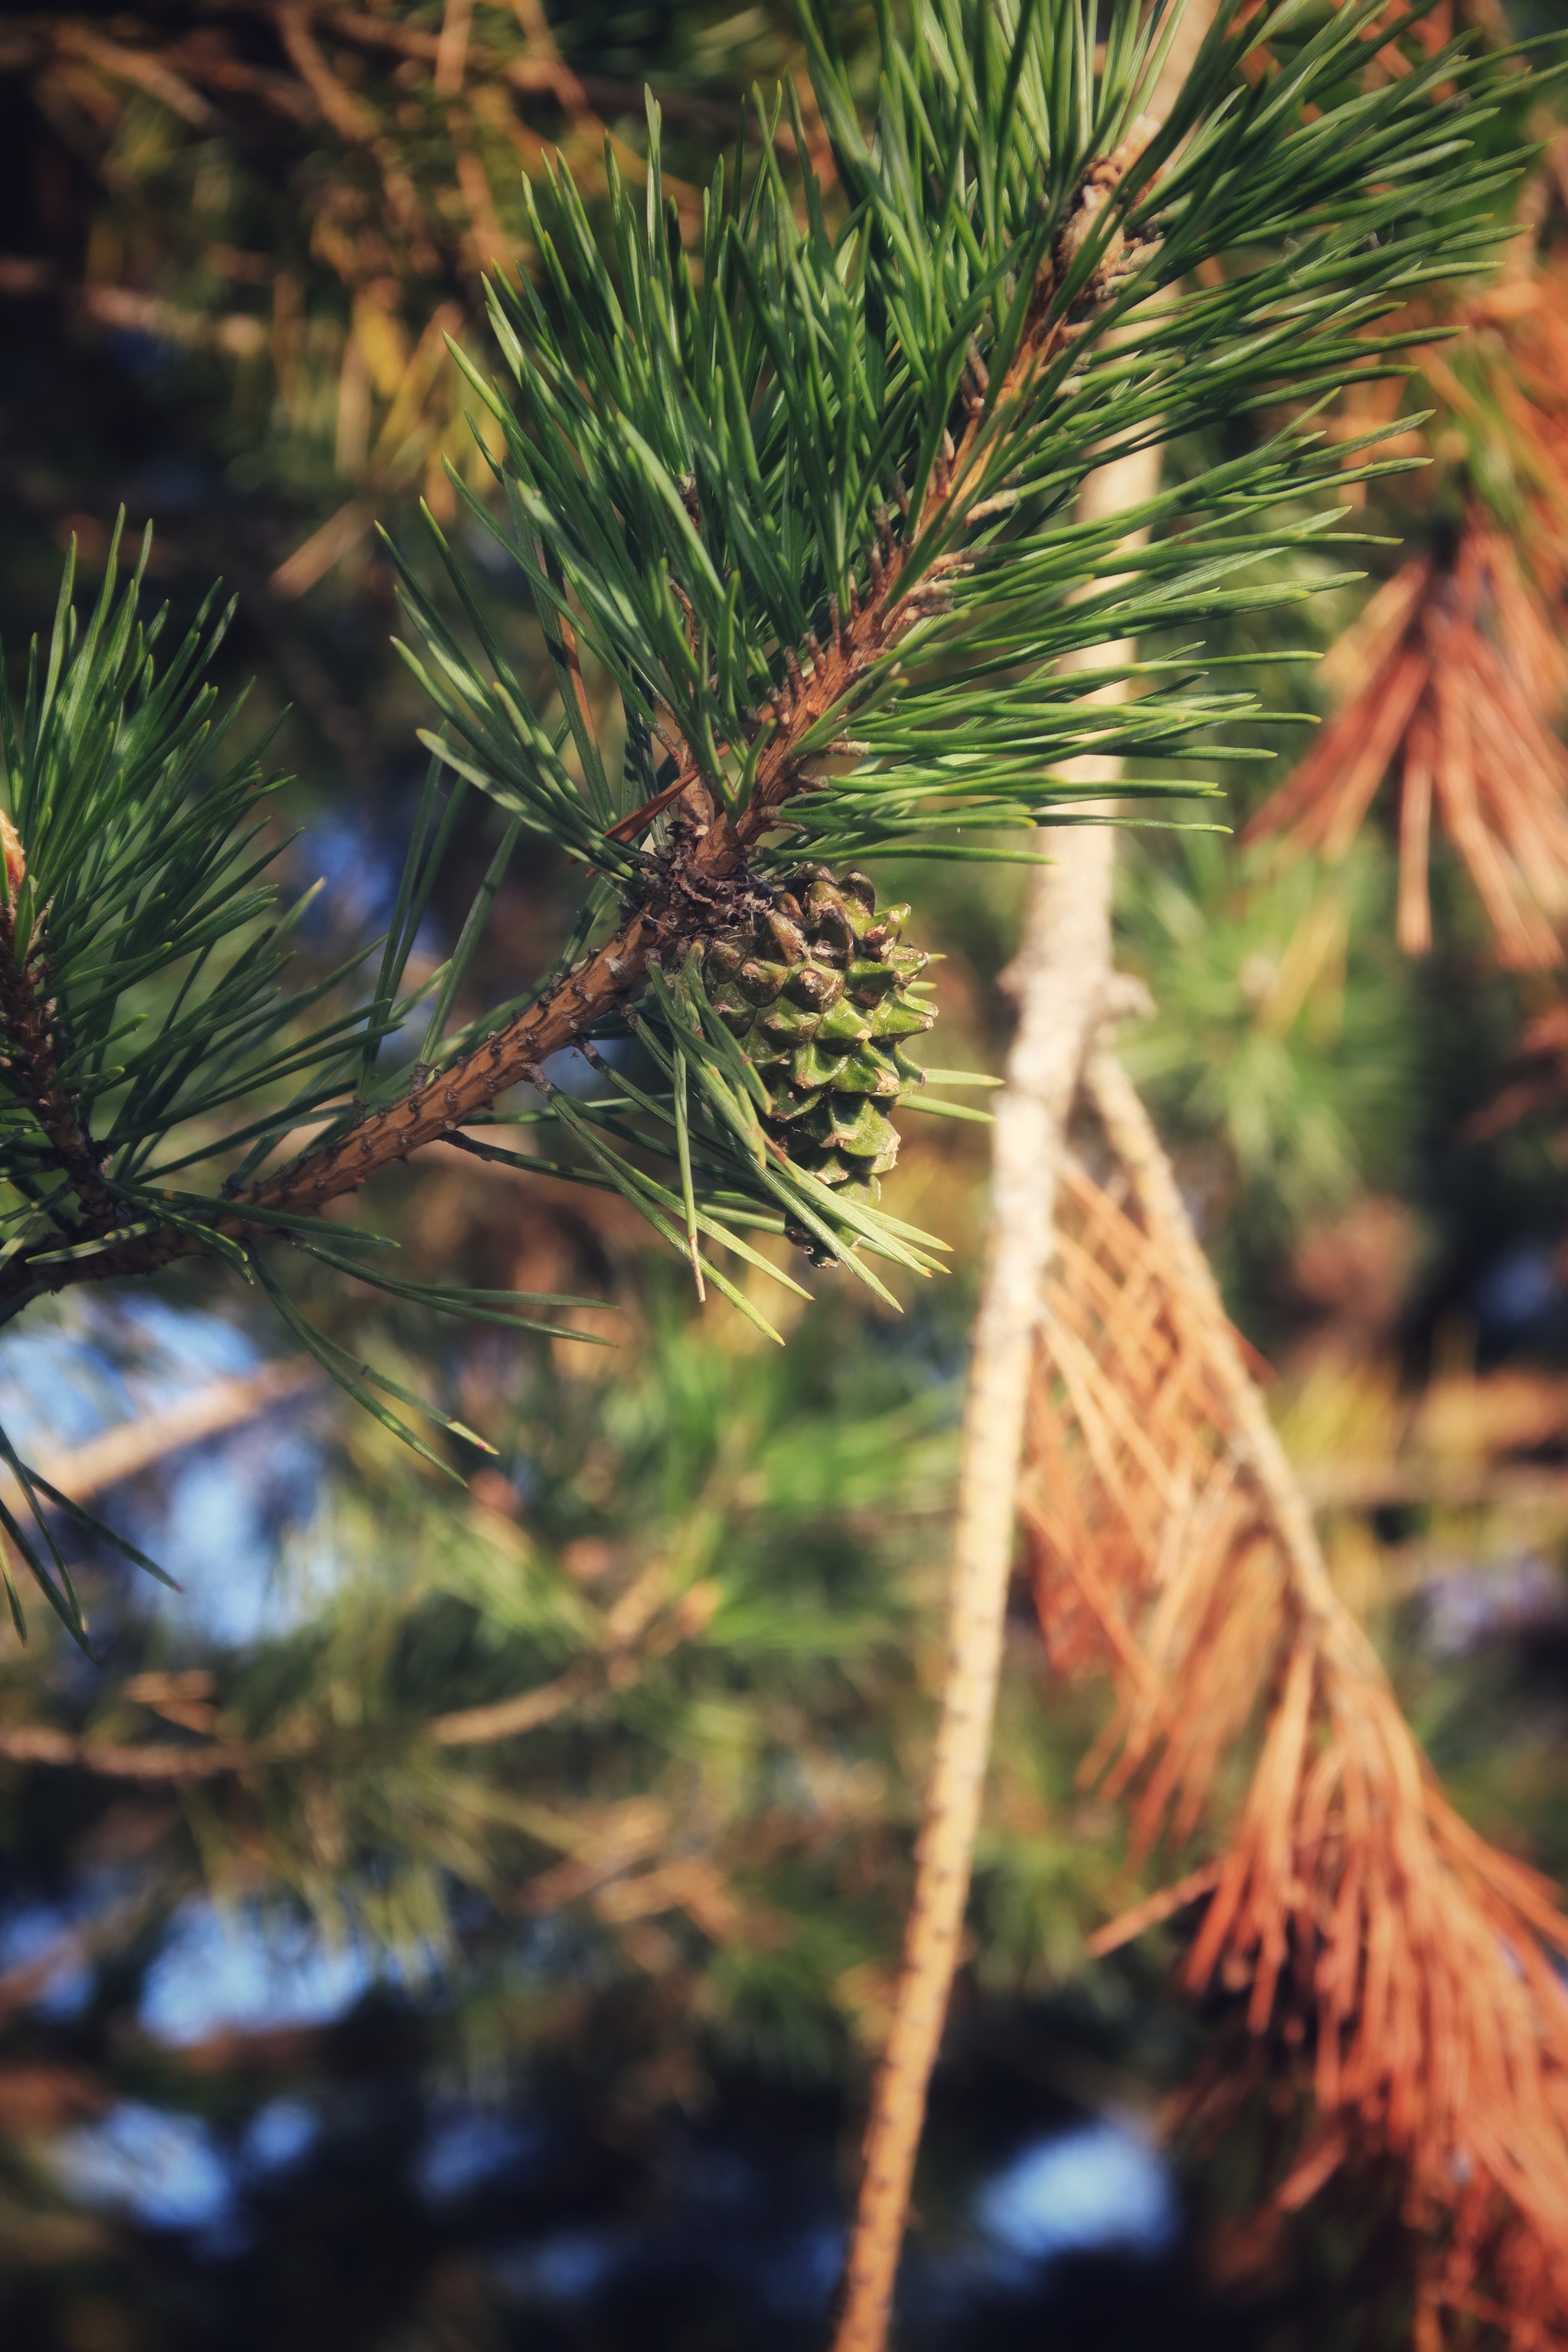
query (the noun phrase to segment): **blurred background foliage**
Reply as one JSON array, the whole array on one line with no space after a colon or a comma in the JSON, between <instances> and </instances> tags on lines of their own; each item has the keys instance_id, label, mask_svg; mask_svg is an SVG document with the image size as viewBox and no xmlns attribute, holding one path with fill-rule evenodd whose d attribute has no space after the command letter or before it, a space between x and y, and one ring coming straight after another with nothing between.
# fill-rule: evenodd
<instances>
[{"instance_id":1,"label":"blurred background foliage","mask_svg":"<svg viewBox=\"0 0 1568 2352\"><path fill-rule=\"evenodd\" d=\"M892 1318L830 1290L776 1356L721 1307L697 1313L619 1202L433 1151L379 1206L423 1269L615 1301L613 1351L443 1326L324 1285L310 1307L345 1348L405 1359L498 1453L448 1447L460 1494L260 1348L239 1297L80 1297L0 1340L5 1424L67 1489L96 1496L182 1580L177 1597L88 1557L97 1663L45 1629L0 1658L0 2329L41 2352L281 2347L371 2352L687 2352L819 2341L867 2078L885 2016L934 1687L958 1385L984 1181L984 1130L924 1121L907 1141L896 1209L959 1244L956 1275ZM416 692L389 649L393 581L371 523L402 532L422 495L455 527L521 666L544 662L516 584L457 512L442 461L482 479L447 334L483 358L479 269L528 267L519 176L559 144L592 204L608 139L635 174L651 82L683 207L747 91L799 62L788 7L584 0L150 0L141 7L9 9L0 20L0 632L14 649L44 620L72 535L90 580L120 507L157 523L155 584L184 619L217 572L241 595L224 664L280 733L291 873L325 881L302 937L323 971L388 910L421 772ZM1568 1024L1555 968L1503 970L1453 850L1433 851L1433 954L1399 952L1396 835L1374 813L1339 860L1209 832L1124 835L1121 951L1157 1008L1127 1041L1325 1528L1336 1575L1384 1648L1426 1746L1476 1825L1557 1874L1568 1869L1568 1242L1558 1103ZM1330 2215L1287 2242L1247 2231L1244 2149L1172 2168L1152 2147L1159 2104L1221 2021L1187 2015L1164 1990L1175 1931L1090 1964L1083 1938L1127 1897L1118 1815L1074 1778L1099 1722L1095 1694L1052 1680L1026 1603L1016 1612L966 1971L934 2106L908 2279L908 2343L1276 2346L1404 2340L1375 2289L1381 2214ZM1437 412L1406 439L1437 463L1369 493L1369 582L1295 614L1265 700L1320 719L1357 689L1283 658L1341 639L1378 586L1487 520L1516 551L1550 639L1564 610L1550 345L1568 186L1559 142L1527 191L1533 273L1512 295L1440 289L1429 318L1463 331L1376 414ZM924 867L903 884L942 966L944 1062L998 1066L1016 878ZM516 993L564 937L575 894L546 866L503 888L472 984L477 1001ZM480 828L444 877L421 952L444 955L489 851ZM1233 808L1250 818L1296 756L1297 734Z\"/></svg>"}]
</instances>

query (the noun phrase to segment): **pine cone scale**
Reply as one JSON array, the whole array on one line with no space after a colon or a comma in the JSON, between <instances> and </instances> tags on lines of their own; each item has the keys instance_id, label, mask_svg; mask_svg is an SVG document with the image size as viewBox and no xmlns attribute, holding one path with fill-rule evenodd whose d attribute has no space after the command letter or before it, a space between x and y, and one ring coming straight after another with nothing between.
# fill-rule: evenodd
<instances>
[{"instance_id":1,"label":"pine cone scale","mask_svg":"<svg viewBox=\"0 0 1568 2352\"><path fill-rule=\"evenodd\" d=\"M780 889L774 906L745 929L713 939L704 953L704 978L712 1005L766 1081L773 1137L794 1164L829 1185L852 1185L875 1199L880 1177L895 1165L900 1138L884 1110L922 1076L898 1047L932 1026L936 1011L910 993L928 957L900 941L910 909L900 903L878 910L874 887L865 876L816 866L798 868ZM813 1236L796 1233L792 1237L815 1249Z\"/></svg>"}]
</instances>

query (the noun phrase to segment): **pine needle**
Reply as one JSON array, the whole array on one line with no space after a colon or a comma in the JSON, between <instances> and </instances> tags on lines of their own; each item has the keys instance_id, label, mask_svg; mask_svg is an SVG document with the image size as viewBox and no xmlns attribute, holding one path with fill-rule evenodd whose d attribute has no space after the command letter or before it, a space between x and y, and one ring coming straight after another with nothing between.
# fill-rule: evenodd
<instances>
[{"instance_id":1,"label":"pine needle","mask_svg":"<svg viewBox=\"0 0 1568 2352\"><path fill-rule=\"evenodd\" d=\"M1417 1748L1371 1644L1329 1583L1308 1521L1194 1241L1166 1163L1124 1076L1100 1061L1093 1088L1121 1166L1108 1187L1074 1167L1063 1176L1061 1250L1047 1286L1023 1510L1035 1595L1053 1663L1065 1673L1109 1670L1115 1708L1083 1774L1127 1801L1136 1853L1164 1852L1185 1865L1171 1884L1100 1930L1090 1948L1103 1952L1184 1909L1194 1916L1180 1982L1194 1998L1226 1994L1242 2006L1252 2064L1217 2066L1180 2105L1188 2126L1232 2116L1264 2078L1301 2089L1267 2191L1276 2215L1307 2206L1355 2155L1395 2167L1410 2240L1421 2347L1468 2342L1470 2321L1492 2323L1519 2352L1568 2342L1568 1999L1561 1977L1568 1924L1545 1880L1487 1843L1455 1813ZM1250 1776L1238 1808L1226 1800L1240 1759ZM1209 1843L1212 1856L1192 1868L1192 1839Z\"/></svg>"},{"instance_id":2,"label":"pine needle","mask_svg":"<svg viewBox=\"0 0 1568 2352\"><path fill-rule=\"evenodd\" d=\"M1563 960L1557 927L1568 913L1568 756L1552 723L1568 686L1568 669L1538 593L1526 579L1512 545L1478 512L1471 515L1449 562L1427 553L1411 558L1381 592L1329 660L1352 690L1300 765L1253 821L1243 839L1280 833L1291 850L1343 858L1386 776L1394 774L1399 852L1398 937L1407 953L1425 954L1433 942L1427 878L1433 817L1462 858L1485 911L1500 962L1513 970L1544 969Z\"/></svg>"}]
</instances>

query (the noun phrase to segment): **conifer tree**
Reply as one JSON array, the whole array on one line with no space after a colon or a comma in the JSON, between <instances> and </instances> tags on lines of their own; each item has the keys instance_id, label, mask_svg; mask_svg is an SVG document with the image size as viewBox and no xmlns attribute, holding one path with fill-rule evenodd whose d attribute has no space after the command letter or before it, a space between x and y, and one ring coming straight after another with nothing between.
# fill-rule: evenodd
<instances>
[{"instance_id":1,"label":"conifer tree","mask_svg":"<svg viewBox=\"0 0 1568 2352\"><path fill-rule=\"evenodd\" d=\"M1325 499L1383 465L1292 424L1116 513L1080 509L1083 484L1117 459L1385 371L1402 343L1377 322L1429 281L1473 268L1495 234L1486 202L1509 172L1477 159L1485 73L1447 50L1372 90L1351 76L1374 7L1348 8L1248 76L1303 12L1225 7L1161 120L1147 113L1181 15L1116 6L1104 33L1077 6L917 9L907 37L884 28L878 107L868 120L825 13L806 31L837 186L822 187L805 121L770 114L693 210L662 201L659 120L651 117L647 194L628 192L606 152L605 245L566 174L548 172L527 215L544 283L497 286L491 319L510 382L466 362L490 478L449 483L524 582L552 658L556 700L533 708L441 527L399 558L415 667L442 721L389 938L368 991L346 971L281 995L288 932L258 888L255 765L209 774L208 617L161 673L139 629L140 578L77 623L68 577L54 641L6 721L10 1209L2 1282L13 1315L43 1293L213 1256L260 1286L289 1328L381 1420L422 1399L310 1325L272 1254L279 1241L404 1304L525 1326L584 1302L411 1283L358 1223L322 1213L430 1140L620 1193L705 1284L760 1318L740 1269L789 1285L778 1241L884 1288L876 1265L928 1273L941 1247L884 1205L901 1111L938 1108L908 1047L932 1022L908 909L880 908L864 864L994 858L1100 800L1191 796L1217 729L1258 715L1251 697L1206 686L1194 629L1298 600L1299 586L1248 578L1262 558L1343 543ZM457 1024L454 1013L497 891L530 854L570 856L584 877L568 953L536 991ZM507 825L452 958L437 975L408 979L419 915L478 792ZM82 1620L44 1508L64 1498L7 1454L36 1516L11 1538L71 1629ZM417 1023L415 1073L384 1067L385 1040ZM595 1090L573 1092L551 1057L583 1051ZM1084 759L1119 760L1114 785L1086 793ZM1159 634L1176 649L1142 657L1109 650Z\"/></svg>"},{"instance_id":2,"label":"conifer tree","mask_svg":"<svg viewBox=\"0 0 1568 2352\"><path fill-rule=\"evenodd\" d=\"M1089 750L1138 756L1153 772L1120 778L1120 799L1183 789L1163 766L1249 700L1198 685L1190 655L1144 667L1126 705L1097 698L1108 677L1064 664L1121 635L1294 594L1225 584L1265 551L1331 538L1331 513L1277 522L1279 503L1342 474L1342 454L1292 428L1161 495L1139 520L1163 531L1131 562L1115 554L1123 524L1075 525L1069 501L1097 457L1186 431L1279 389L1310 394L1379 360L1360 329L1403 287L1455 268L1484 241L1458 98L1435 149L1427 81L1354 100L1353 124L1298 113L1340 70L1353 18L1310 41L1277 98L1226 99L1230 74L1274 20L1217 29L1163 126L1140 114L1176 19L1152 32L1123 10L1098 63L1080 26L1027 13L1015 27L984 11L888 38L881 116L868 139L825 23L810 26L816 86L852 209L830 228L809 163L792 179L771 135L754 168L714 176L697 253L659 194L658 119L642 204L610 172L613 273L568 180L552 174L531 218L548 289L496 289L492 320L514 386L472 379L503 437L495 504L472 503L526 580L557 668L559 719L531 711L437 526L430 538L452 610L400 559L416 666L445 721L373 993L309 1027L332 984L279 997L286 945L250 848L261 785L255 761L205 772L226 730L200 677L224 624L203 616L163 671L138 614L141 572L79 624L68 569L51 643L5 719L10 1120L5 1304L206 1254L250 1276L364 1403L374 1382L301 1325L268 1255L272 1237L396 1291L373 1241L321 1212L436 1137L616 1185L715 1286L741 1297L717 1257L765 1266L747 1233L781 1231L879 1289L870 1259L926 1272L932 1247L877 1203L897 1139L883 1109L921 1100L927 1075L898 1043L926 1029L901 929L847 859L1012 856L987 837L1047 824L1076 789L1058 770ZM540 841L581 861L586 887L572 948L531 999L448 1026L489 902L511 861ZM500 803L510 823L455 953L436 982L412 1081L377 1068L383 1038L414 1013L404 980L416 919L468 787ZM1296 249L1167 313L1150 299L1239 240L1262 247L1289 228ZM601 1058L605 1093L585 1104L550 1081L550 1056L636 1034L647 1082ZM544 1155L467 1132L520 1082L542 1098L516 1113ZM510 1317L521 1302L440 1291L429 1303ZM610 682L614 719L595 729L584 668ZM58 1575L26 1538L33 1573L68 1612Z\"/></svg>"}]
</instances>

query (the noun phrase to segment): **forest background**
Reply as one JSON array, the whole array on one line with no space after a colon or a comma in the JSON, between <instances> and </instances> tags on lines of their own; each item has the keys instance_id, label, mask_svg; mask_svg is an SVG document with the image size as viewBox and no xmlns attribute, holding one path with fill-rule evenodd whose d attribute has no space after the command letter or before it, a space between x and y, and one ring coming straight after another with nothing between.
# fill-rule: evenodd
<instances>
[{"instance_id":1,"label":"forest background","mask_svg":"<svg viewBox=\"0 0 1568 2352\"><path fill-rule=\"evenodd\" d=\"M986 1186L985 1129L910 1120L896 1209L960 1243L954 1275L885 1315L828 1284L778 1354L717 1300L700 1312L621 1202L438 1151L399 1180L389 1215L421 1269L615 1301L613 1349L445 1329L323 1285L311 1308L353 1355L402 1360L500 1450L452 1446L458 1496L210 1291L80 1297L0 1340L5 1425L180 1579L174 1596L89 1553L79 1565L99 1633L93 1664L47 1626L0 1657L0 2327L50 2352L199 2347L792 2347L821 2340L873 2053L885 2028L937 1680L959 1392ZM0 24L0 630L12 662L51 610L66 546L94 583L121 509L156 527L149 582L185 619L217 574L241 597L222 667L274 739L290 881L323 884L298 934L322 971L386 918L420 788L426 704L391 650L393 574L373 524L405 539L421 496L452 526L518 662L542 680L545 656L515 583L459 513L443 461L481 479L448 334L487 363L479 270L533 265L518 187L558 143L593 208L608 136L635 176L650 81L684 208L752 87L801 75L790 11L392 0L359 10L192 5L8 12ZM1568 1245L1559 1083L1568 1024L1552 951L1475 896L1458 854L1433 852L1433 953L1407 955L1416 900L1378 813L1316 856L1209 832L1126 840L1118 947L1157 1008L1121 1035L1321 1524L1335 1583L1382 1650L1410 1721L1468 1821L1561 1880L1568 1871ZM1243 2140L1154 2153L1167 2103L1224 2044L1223 2002L1199 2012L1172 1990L1181 1921L1096 1958L1089 1940L1136 1890L1119 1808L1079 1775L1107 1699L1054 1667L1020 1593L962 1977L918 2185L906 2341L1267 2345L1408 2341L1390 2258L1397 2214L1326 2205L1287 2230L1259 2225ZM1568 426L1552 367L1568 164L1543 102L1519 126L1546 143L1495 287L1439 293L1423 323L1462 329L1394 394L1360 393L1335 429L1435 408L1402 446L1433 463L1362 496L1370 581L1232 627L1219 651L1337 646L1324 670L1269 669L1272 708L1377 714L1379 644L1356 619L1425 560L1450 578L1479 529L1515 548L1544 619L1539 703L1552 724L1566 684L1545 547L1568 514ZM1002 868L879 873L940 950L943 1062L1000 1067L1022 884ZM515 993L570 928L569 875L503 881L471 975L476 1002ZM492 845L477 834L441 881L416 955L446 956ZM1484 41L1550 28L1551 9L1458 12ZM1292 764L1225 773L1239 824ZM869 54L871 11L842 11L843 39Z\"/></svg>"}]
</instances>

